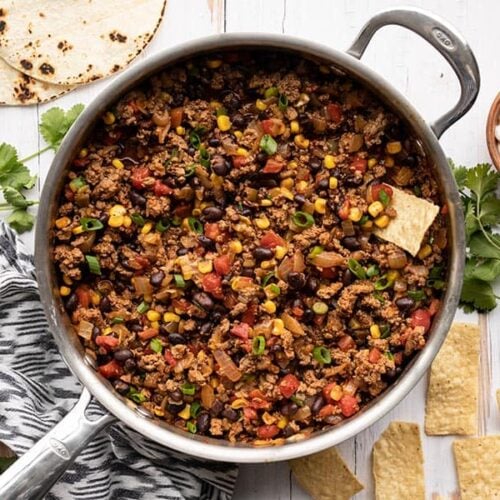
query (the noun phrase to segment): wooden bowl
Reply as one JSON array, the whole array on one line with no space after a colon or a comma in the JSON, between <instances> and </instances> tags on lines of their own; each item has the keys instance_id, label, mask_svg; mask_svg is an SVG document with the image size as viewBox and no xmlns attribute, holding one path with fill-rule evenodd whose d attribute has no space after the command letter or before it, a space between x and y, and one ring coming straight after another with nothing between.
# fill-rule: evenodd
<instances>
[{"instance_id":1,"label":"wooden bowl","mask_svg":"<svg viewBox=\"0 0 500 500\"><path fill-rule=\"evenodd\" d=\"M495 135L495 130L496 126L500 124L500 92L494 100L489 113L487 121L486 131L487 143L491 159L495 167L500 171L500 152L499 148L500 142L496 140Z\"/></svg>"}]
</instances>

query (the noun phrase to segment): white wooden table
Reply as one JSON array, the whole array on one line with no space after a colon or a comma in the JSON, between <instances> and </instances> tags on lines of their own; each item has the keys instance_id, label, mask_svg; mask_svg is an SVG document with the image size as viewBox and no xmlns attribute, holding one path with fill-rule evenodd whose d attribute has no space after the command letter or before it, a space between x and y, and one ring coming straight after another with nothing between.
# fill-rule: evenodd
<instances>
[{"instance_id":1,"label":"white wooden table","mask_svg":"<svg viewBox=\"0 0 500 500\"><path fill-rule=\"evenodd\" d=\"M344 50L366 20L377 11L402 4L395 0L169 0L166 16L156 37L141 58L190 39L224 31L261 31L296 35ZM500 31L498 27L500 4L497 0L410 0L403 3L432 10L448 20L460 29L474 50L481 71L482 85L478 100L472 110L446 133L441 142L447 154L457 162L469 165L488 160L484 128L489 105L500 88ZM439 55L417 36L396 27L390 27L377 34L363 60L383 75L412 101L423 116L430 120L451 108L458 96L459 86L450 69ZM422 380L401 404L379 422L339 447L341 454L365 485L365 489L355 499L373 499L370 457L373 443L392 419L423 423L426 380ZM481 360L480 433L500 433L500 416L494 401L494 391L500 387L500 308L494 313L479 319L483 329ZM304 499L309 497L292 480L286 463L242 466L235 500L255 500ZM451 448L452 437L427 437L423 435L427 497L435 499L437 495L451 496L458 490ZM53 104L22 108L0 108L0 140L17 145L22 157L40 148L42 143L37 127L41 114ZM67 108L78 102L87 103L109 83L104 81L71 93L58 100L57 105ZM32 194L34 198L42 185L51 162L51 154L46 154L29 164L32 172L39 175L38 185ZM466 316L459 312L457 320L477 321L477 315ZM33 242L33 234L29 233L22 238L31 249Z\"/></svg>"}]
</instances>

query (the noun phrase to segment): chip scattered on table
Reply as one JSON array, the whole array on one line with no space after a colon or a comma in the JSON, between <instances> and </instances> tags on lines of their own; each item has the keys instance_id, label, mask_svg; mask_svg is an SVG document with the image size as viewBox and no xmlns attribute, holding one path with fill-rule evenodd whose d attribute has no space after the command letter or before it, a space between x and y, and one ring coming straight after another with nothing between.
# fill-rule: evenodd
<instances>
[{"instance_id":1,"label":"chip scattered on table","mask_svg":"<svg viewBox=\"0 0 500 500\"><path fill-rule=\"evenodd\" d=\"M500 435L471 438L458 440L453 443L453 448L461 495L461 500L487 500L500 498Z\"/></svg>"},{"instance_id":2,"label":"chip scattered on table","mask_svg":"<svg viewBox=\"0 0 500 500\"><path fill-rule=\"evenodd\" d=\"M423 460L423 454L418 424L394 421L390 423L374 446L373 451L373 474L375 482L375 500L399 500L403 499L420 500L425 500L425 490Z\"/></svg>"},{"instance_id":3,"label":"chip scattered on table","mask_svg":"<svg viewBox=\"0 0 500 500\"><path fill-rule=\"evenodd\" d=\"M23 73L46 82L62 85L87 83L111 75L122 69L142 51L151 40L162 19L166 0L108 0L104 1L74 0L67 2L59 2L51 0L11 0L2 2L2 29L0 33L0 56L12 66Z\"/></svg>"},{"instance_id":4,"label":"chip scattered on table","mask_svg":"<svg viewBox=\"0 0 500 500\"><path fill-rule=\"evenodd\" d=\"M417 255L424 237L439 211L438 206L426 200L407 193L392 186L393 194L390 207L395 209L397 213L396 217L390 221L386 228L375 228L373 232L380 238L393 243L407 251L413 256Z\"/></svg>"},{"instance_id":5,"label":"chip scattered on table","mask_svg":"<svg viewBox=\"0 0 500 500\"><path fill-rule=\"evenodd\" d=\"M454 323L451 328L440 350L431 366L425 413L425 432L429 435L445 435L449 434L470 435L477 434L478 424L479 359L480 341L480 331L478 326L474 324Z\"/></svg>"},{"instance_id":6,"label":"chip scattered on table","mask_svg":"<svg viewBox=\"0 0 500 500\"><path fill-rule=\"evenodd\" d=\"M331 448L327 450L305 457L293 460L289 462L294 476L299 484L311 495L314 500L347 500L364 488L363 486L349 469L335 448Z\"/></svg>"}]
</instances>

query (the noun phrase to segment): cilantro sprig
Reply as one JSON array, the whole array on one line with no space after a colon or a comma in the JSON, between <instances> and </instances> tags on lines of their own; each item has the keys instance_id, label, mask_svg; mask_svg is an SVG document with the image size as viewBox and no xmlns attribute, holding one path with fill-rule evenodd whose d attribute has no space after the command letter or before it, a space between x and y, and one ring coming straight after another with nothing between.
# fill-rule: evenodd
<instances>
[{"instance_id":1,"label":"cilantro sprig","mask_svg":"<svg viewBox=\"0 0 500 500\"><path fill-rule=\"evenodd\" d=\"M458 185L464 209L467 252L464 280L461 295L461 305L467 313L474 310L485 312L495 308L499 297L495 295L492 285L500 276L500 236L493 231L500 222L500 200L497 195L500 181L500 174L490 164L484 163L470 169L462 166L458 167L452 165L456 181Z\"/></svg>"},{"instance_id":2,"label":"cilantro sprig","mask_svg":"<svg viewBox=\"0 0 500 500\"><path fill-rule=\"evenodd\" d=\"M58 107L52 108L43 114L39 126L40 132L48 146L20 160L16 148L6 143L0 144L0 187L5 202L0 204L0 211L13 210L6 220L19 234L31 230L34 224L34 216L28 211L28 207L36 205L38 201L26 199L24 192L31 189L35 185L36 177L31 175L26 163L43 153L50 150L57 151L64 137L85 106L78 104L66 111Z\"/></svg>"}]
</instances>

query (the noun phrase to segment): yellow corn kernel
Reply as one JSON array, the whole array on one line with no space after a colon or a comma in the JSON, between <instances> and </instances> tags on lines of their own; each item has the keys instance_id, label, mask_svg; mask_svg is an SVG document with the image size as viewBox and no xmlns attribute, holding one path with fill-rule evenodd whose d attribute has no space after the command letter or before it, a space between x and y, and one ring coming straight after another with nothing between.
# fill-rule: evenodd
<instances>
[{"instance_id":1,"label":"yellow corn kernel","mask_svg":"<svg viewBox=\"0 0 500 500\"><path fill-rule=\"evenodd\" d=\"M83 233L84 231L83 227L80 225L72 229L72 233L76 235Z\"/></svg>"},{"instance_id":2,"label":"yellow corn kernel","mask_svg":"<svg viewBox=\"0 0 500 500\"><path fill-rule=\"evenodd\" d=\"M287 417L281 417L277 424L278 428L283 429L287 426L289 421Z\"/></svg>"},{"instance_id":3,"label":"yellow corn kernel","mask_svg":"<svg viewBox=\"0 0 500 500\"><path fill-rule=\"evenodd\" d=\"M110 335L113 331L114 330L110 327L108 327L106 328L102 331L103 336L104 335Z\"/></svg>"},{"instance_id":4,"label":"yellow corn kernel","mask_svg":"<svg viewBox=\"0 0 500 500\"><path fill-rule=\"evenodd\" d=\"M237 240L232 240L228 245L231 252L235 254L239 254L242 253L243 249L243 247L241 241Z\"/></svg>"},{"instance_id":5,"label":"yellow corn kernel","mask_svg":"<svg viewBox=\"0 0 500 500\"><path fill-rule=\"evenodd\" d=\"M400 277L400 272L397 270L391 270L387 273L386 277L389 282L393 282Z\"/></svg>"},{"instance_id":6,"label":"yellow corn kernel","mask_svg":"<svg viewBox=\"0 0 500 500\"><path fill-rule=\"evenodd\" d=\"M225 115L219 115L217 118L217 125L219 129L220 130L224 132L229 130L231 127L231 122L229 116Z\"/></svg>"},{"instance_id":7,"label":"yellow corn kernel","mask_svg":"<svg viewBox=\"0 0 500 500\"><path fill-rule=\"evenodd\" d=\"M124 221L124 217L122 216L111 216L108 220L108 224L110 227L117 228L122 226Z\"/></svg>"},{"instance_id":8,"label":"yellow corn kernel","mask_svg":"<svg viewBox=\"0 0 500 500\"><path fill-rule=\"evenodd\" d=\"M256 219L255 218L255 223L258 228L261 229L266 229L270 226L270 222L266 216L264 215L260 217Z\"/></svg>"},{"instance_id":9,"label":"yellow corn kernel","mask_svg":"<svg viewBox=\"0 0 500 500\"><path fill-rule=\"evenodd\" d=\"M272 206L273 204L272 200L267 198L262 200L261 199L260 206L267 207Z\"/></svg>"},{"instance_id":10,"label":"yellow corn kernel","mask_svg":"<svg viewBox=\"0 0 500 500\"><path fill-rule=\"evenodd\" d=\"M280 186L283 188L290 189L293 187L294 183L293 179L291 178L285 178L287 179L283 179L280 183Z\"/></svg>"},{"instance_id":11,"label":"yellow corn kernel","mask_svg":"<svg viewBox=\"0 0 500 500\"><path fill-rule=\"evenodd\" d=\"M275 267L276 263L277 262L273 259L269 260L265 260L261 262L260 267L263 269L271 269Z\"/></svg>"},{"instance_id":12,"label":"yellow corn kernel","mask_svg":"<svg viewBox=\"0 0 500 500\"><path fill-rule=\"evenodd\" d=\"M165 312L163 316L163 320L165 323L178 322L180 321L180 316L172 312Z\"/></svg>"},{"instance_id":13,"label":"yellow corn kernel","mask_svg":"<svg viewBox=\"0 0 500 500\"><path fill-rule=\"evenodd\" d=\"M268 285L264 287L264 292L267 298L269 299L273 299L275 298L279 295L280 291L276 288L276 285Z\"/></svg>"},{"instance_id":14,"label":"yellow corn kernel","mask_svg":"<svg viewBox=\"0 0 500 500\"><path fill-rule=\"evenodd\" d=\"M317 213L321 214L325 214L326 212L326 206L327 200L323 198L317 198L314 203L314 208Z\"/></svg>"},{"instance_id":15,"label":"yellow corn kernel","mask_svg":"<svg viewBox=\"0 0 500 500\"><path fill-rule=\"evenodd\" d=\"M356 207L352 207L349 211L348 217L351 221L356 222L358 222L362 217L362 213L360 209Z\"/></svg>"},{"instance_id":16,"label":"yellow corn kernel","mask_svg":"<svg viewBox=\"0 0 500 500\"><path fill-rule=\"evenodd\" d=\"M190 417L190 405L188 404L187 403L183 410L181 410L178 414L179 417L185 420L188 420Z\"/></svg>"},{"instance_id":17,"label":"yellow corn kernel","mask_svg":"<svg viewBox=\"0 0 500 500\"><path fill-rule=\"evenodd\" d=\"M153 223L151 222L146 222L142 228L141 231L142 234L146 234L150 233L153 227Z\"/></svg>"},{"instance_id":18,"label":"yellow corn kernel","mask_svg":"<svg viewBox=\"0 0 500 500\"><path fill-rule=\"evenodd\" d=\"M297 192L300 193L304 193L307 189L309 186L308 182L304 180L300 180L302 181L297 182L296 187Z\"/></svg>"},{"instance_id":19,"label":"yellow corn kernel","mask_svg":"<svg viewBox=\"0 0 500 500\"><path fill-rule=\"evenodd\" d=\"M216 110L222 107L222 103L218 101L214 100L212 101L211 101L209 105L212 109Z\"/></svg>"},{"instance_id":20,"label":"yellow corn kernel","mask_svg":"<svg viewBox=\"0 0 500 500\"><path fill-rule=\"evenodd\" d=\"M155 407L153 411L155 415L159 417L163 417L165 414L164 410L160 407Z\"/></svg>"},{"instance_id":21,"label":"yellow corn kernel","mask_svg":"<svg viewBox=\"0 0 500 500\"><path fill-rule=\"evenodd\" d=\"M185 135L186 131L184 127L182 126L177 126L175 130L178 135Z\"/></svg>"},{"instance_id":22,"label":"yellow corn kernel","mask_svg":"<svg viewBox=\"0 0 500 500\"><path fill-rule=\"evenodd\" d=\"M400 153L402 149L402 144L398 141L394 141L386 144L386 152L393 155L396 154Z\"/></svg>"},{"instance_id":23,"label":"yellow corn kernel","mask_svg":"<svg viewBox=\"0 0 500 500\"><path fill-rule=\"evenodd\" d=\"M268 194L269 194L270 197L273 198L280 196L282 193L281 194L281 189L277 187L270 189Z\"/></svg>"},{"instance_id":24,"label":"yellow corn kernel","mask_svg":"<svg viewBox=\"0 0 500 500\"><path fill-rule=\"evenodd\" d=\"M380 338L381 334L379 326L375 324L374 324L370 326L370 333L372 337L372 338L376 339Z\"/></svg>"},{"instance_id":25,"label":"yellow corn kernel","mask_svg":"<svg viewBox=\"0 0 500 500\"><path fill-rule=\"evenodd\" d=\"M329 169L333 169L334 168L336 164L335 159L332 155L327 154L324 158L324 164L325 168Z\"/></svg>"},{"instance_id":26,"label":"yellow corn kernel","mask_svg":"<svg viewBox=\"0 0 500 500\"><path fill-rule=\"evenodd\" d=\"M243 133L240 131L234 131L234 136L239 140L243 137Z\"/></svg>"},{"instance_id":27,"label":"yellow corn kernel","mask_svg":"<svg viewBox=\"0 0 500 500\"><path fill-rule=\"evenodd\" d=\"M263 111L267 109L267 104L263 101L261 99L257 99L255 104L257 109L261 111Z\"/></svg>"},{"instance_id":28,"label":"yellow corn kernel","mask_svg":"<svg viewBox=\"0 0 500 500\"><path fill-rule=\"evenodd\" d=\"M213 377L210 380L210 384L213 389L214 387L214 389L218 387L220 383L218 379L219 378Z\"/></svg>"},{"instance_id":29,"label":"yellow corn kernel","mask_svg":"<svg viewBox=\"0 0 500 500\"><path fill-rule=\"evenodd\" d=\"M71 288L70 288L66 286L61 286L59 290L60 295L63 297L69 296L71 292Z\"/></svg>"},{"instance_id":30,"label":"yellow corn kernel","mask_svg":"<svg viewBox=\"0 0 500 500\"><path fill-rule=\"evenodd\" d=\"M296 134L300 131L300 129L299 122L296 120L292 120L290 123L290 129L291 133Z\"/></svg>"},{"instance_id":31,"label":"yellow corn kernel","mask_svg":"<svg viewBox=\"0 0 500 500\"><path fill-rule=\"evenodd\" d=\"M86 148L82 148L79 153L79 158L84 158L88 156L88 149Z\"/></svg>"},{"instance_id":32,"label":"yellow corn kernel","mask_svg":"<svg viewBox=\"0 0 500 500\"><path fill-rule=\"evenodd\" d=\"M213 264L211 260L201 260L198 264L198 269L200 273L205 274L210 273L213 269Z\"/></svg>"},{"instance_id":33,"label":"yellow corn kernel","mask_svg":"<svg viewBox=\"0 0 500 500\"><path fill-rule=\"evenodd\" d=\"M287 188L283 188L282 186L281 191L281 195L285 198L289 200L294 200L294 196L292 192Z\"/></svg>"},{"instance_id":34,"label":"yellow corn kernel","mask_svg":"<svg viewBox=\"0 0 500 500\"><path fill-rule=\"evenodd\" d=\"M278 246L275 247L275 255L276 259L280 260L284 258L284 257L287 253L288 249L286 247L278 245Z\"/></svg>"},{"instance_id":35,"label":"yellow corn kernel","mask_svg":"<svg viewBox=\"0 0 500 500\"><path fill-rule=\"evenodd\" d=\"M112 166L113 166L118 169L123 169L124 167L124 165L122 161L116 158L112 160Z\"/></svg>"},{"instance_id":36,"label":"yellow corn kernel","mask_svg":"<svg viewBox=\"0 0 500 500\"><path fill-rule=\"evenodd\" d=\"M212 69L216 69L220 67L222 64L222 60L220 59L209 59L206 64L208 68Z\"/></svg>"},{"instance_id":37,"label":"yellow corn kernel","mask_svg":"<svg viewBox=\"0 0 500 500\"><path fill-rule=\"evenodd\" d=\"M248 156L249 153L248 152L245 148L239 147L238 149L237 147L236 154L238 156Z\"/></svg>"},{"instance_id":38,"label":"yellow corn kernel","mask_svg":"<svg viewBox=\"0 0 500 500\"><path fill-rule=\"evenodd\" d=\"M341 386L337 384L333 386L330 392L330 396L334 401L338 401L342 398L343 394L343 391Z\"/></svg>"},{"instance_id":39,"label":"yellow corn kernel","mask_svg":"<svg viewBox=\"0 0 500 500\"><path fill-rule=\"evenodd\" d=\"M298 165L297 161L293 160L289 162L288 163L288 168L291 169L295 169L299 166Z\"/></svg>"},{"instance_id":40,"label":"yellow corn kernel","mask_svg":"<svg viewBox=\"0 0 500 500\"><path fill-rule=\"evenodd\" d=\"M252 281L251 278L244 277L240 276L237 276L232 279L230 283L231 287L234 291L240 291L246 289Z\"/></svg>"},{"instance_id":41,"label":"yellow corn kernel","mask_svg":"<svg viewBox=\"0 0 500 500\"><path fill-rule=\"evenodd\" d=\"M368 168L372 168L377 164L377 160L374 158L370 158L368 161L367 166L368 164Z\"/></svg>"},{"instance_id":42,"label":"yellow corn kernel","mask_svg":"<svg viewBox=\"0 0 500 500\"><path fill-rule=\"evenodd\" d=\"M160 325L159 321L154 321L152 322L151 323L151 328L156 329L154 330L158 330L160 329Z\"/></svg>"},{"instance_id":43,"label":"yellow corn kernel","mask_svg":"<svg viewBox=\"0 0 500 500\"><path fill-rule=\"evenodd\" d=\"M248 401L246 399L242 398L236 398L231 404L231 408L234 409L240 409L248 405Z\"/></svg>"},{"instance_id":44,"label":"yellow corn kernel","mask_svg":"<svg viewBox=\"0 0 500 500\"><path fill-rule=\"evenodd\" d=\"M66 227L71 223L71 219L68 217L61 217L55 221L55 224L58 229L62 229Z\"/></svg>"},{"instance_id":45,"label":"yellow corn kernel","mask_svg":"<svg viewBox=\"0 0 500 500\"><path fill-rule=\"evenodd\" d=\"M395 163L393 158L389 156L386 156L384 160L384 165L389 168L394 166Z\"/></svg>"},{"instance_id":46,"label":"yellow corn kernel","mask_svg":"<svg viewBox=\"0 0 500 500\"><path fill-rule=\"evenodd\" d=\"M115 124L116 119L115 115L111 112L106 112L103 117L103 120L106 125L112 125L114 122Z\"/></svg>"},{"instance_id":47,"label":"yellow corn kernel","mask_svg":"<svg viewBox=\"0 0 500 500\"><path fill-rule=\"evenodd\" d=\"M110 216L121 216L126 214L126 208L121 205L117 204L110 208L109 213Z\"/></svg>"},{"instance_id":48,"label":"yellow corn kernel","mask_svg":"<svg viewBox=\"0 0 500 500\"><path fill-rule=\"evenodd\" d=\"M276 421L276 417L272 415L268 412L267 411L263 413L262 418L263 422L267 425L271 425L275 423Z\"/></svg>"},{"instance_id":49,"label":"yellow corn kernel","mask_svg":"<svg viewBox=\"0 0 500 500\"><path fill-rule=\"evenodd\" d=\"M69 286L71 286L73 284L73 280L66 275L64 275L63 278L64 283Z\"/></svg>"},{"instance_id":50,"label":"yellow corn kernel","mask_svg":"<svg viewBox=\"0 0 500 500\"><path fill-rule=\"evenodd\" d=\"M369 220L367 221L361 225L362 229L366 231L370 231L373 227L373 221Z\"/></svg>"},{"instance_id":51,"label":"yellow corn kernel","mask_svg":"<svg viewBox=\"0 0 500 500\"><path fill-rule=\"evenodd\" d=\"M337 189L338 185L338 180L337 178L332 176L332 177L329 178L329 188L332 189Z\"/></svg>"},{"instance_id":52,"label":"yellow corn kernel","mask_svg":"<svg viewBox=\"0 0 500 500\"><path fill-rule=\"evenodd\" d=\"M272 333L274 335L281 335L285 332L284 321L278 318L273 320L273 324Z\"/></svg>"},{"instance_id":53,"label":"yellow corn kernel","mask_svg":"<svg viewBox=\"0 0 500 500\"><path fill-rule=\"evenodd\" d=\"M127 215L123 217L123 226L128 228L129 227L132 225L132 219L128 216Z\"/></svg>"},{"instance_id":54,"label":"yellow corn kernel","mask_svg":"<svg viewBox=\"0 0 500 500\"><path fill-rule=\"evenodd\" d=\"M387 227L390 221L389 217L385 214L378 217L374 220L375 225L380 228L383 228Z\"/></svg>"},{"instance_id":55,"label":"yellow corn kernel","mask_svg":"<svg viewBox=\"0 0 500 500\"><path fill-rule=\"evenodd\" d=\"M100 304L101 298L100 294L92 290L91 292L90 290L90 295L91 301L94 306L98 306Z\"/></svg>"},{"instance_id":56,"label":"yellow corn kernel","mask_svg":"<svg viewBox=\"0 0 500 500\"><path fill-rule=\"evenodd\" d=\"M147 319L151 322L159 321L161 319L161 315L158 311L151 309L147 311L146 315Z\"/></svg>"},{"instance_id":57,"label":"yellow corn kernel","mask_svg":"<svg viewBox=\"0 0 500 500\"><path fill-rule=\"evenodd\" d=\"M422 246L417 255L419 259L424 259L430 255L431 255L432 251L432 249L431 245L427 244L426 244Z\"/></svg>"},{"instance_id":58,"label":"yellow corn kernel","mask_svg":"<svg viewBox=\"0 0 500 500\"><path fill-rule=\"evenodd\" d=\"M301 134L294 136L294 142L296 146L302 149L306 149L308 148L310 143L309 139L306 138Z\"/></svg>"},{"instance_id":59,"label":"yellow corn kernel","mask_svg":"<svg viewBox=\"0 0 500 500\"><path fill-rule=\"evenodd\" d=\"M264 309L267 313L272 314L276 312L276 304L271 300L266 300L262 305Z\"/></svg>"},{"instance_id":60,"label":"yellow corn kernel","mask_svg":"<svg viewBox=\"0 0 500 500\"><path fill-rule=\"evenodd\" d=\"M202 210L198 208L196 208L192 210L192 215L195 217L197 217L201 215L202 214Z\"/></svg>"},{"instance_id":61,"label":"yellow corn kernel","mask_svg":"<svg viewBox=\"0 0 500 500\"><path fill-rule=\"evenodd\" d=\"M373 217L377 217L379 215L383 212L384 208L383 204L379 201L375 201L369 205L368 210L369 214Z\"/></svg>"}]
</instances>

